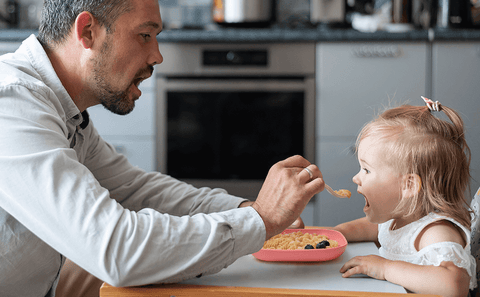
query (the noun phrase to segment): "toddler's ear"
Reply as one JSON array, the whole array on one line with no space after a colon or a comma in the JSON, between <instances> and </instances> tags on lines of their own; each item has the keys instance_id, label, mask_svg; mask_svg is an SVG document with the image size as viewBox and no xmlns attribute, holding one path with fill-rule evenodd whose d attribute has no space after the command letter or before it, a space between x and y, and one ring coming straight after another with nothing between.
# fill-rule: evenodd
<instances>
[{"instance_id":1,"label":"toddler's ear","mask_svg":"<svg viewBox=\"0 0 480 297\"><path fill-rule=\"evenodd\" d=\"M411 197L419 193L421 189L422 185L422 182L420 176L416 174L408 174L404 176L403 181L403 190L402 188L403 193L403 197Z\"/></svg>"}]
</instances>

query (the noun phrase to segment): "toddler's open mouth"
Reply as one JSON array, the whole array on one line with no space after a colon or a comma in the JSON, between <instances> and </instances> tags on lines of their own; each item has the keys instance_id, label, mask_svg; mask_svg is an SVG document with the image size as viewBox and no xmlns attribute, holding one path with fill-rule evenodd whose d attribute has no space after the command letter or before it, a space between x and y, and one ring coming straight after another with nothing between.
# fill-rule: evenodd
<instances>
[{"instance_id":1,"label":"toddler's open mouth","mask_svg":"<svg viewBox=\"0 0 480 297\"><path fill-rule=\"evenodd\" d=\"M364 212L369 209L370 205L367 198L363 193L359 192L358 193L360 194L364 197L365 201L365 205L363 211L364 209Z\"/></svg>"}]
</instances>

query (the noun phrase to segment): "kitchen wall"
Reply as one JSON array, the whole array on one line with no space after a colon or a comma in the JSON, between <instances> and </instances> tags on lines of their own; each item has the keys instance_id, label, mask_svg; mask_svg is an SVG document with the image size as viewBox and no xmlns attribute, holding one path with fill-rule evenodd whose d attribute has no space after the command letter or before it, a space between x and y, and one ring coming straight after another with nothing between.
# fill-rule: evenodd
<instances>
[{"instance_id":1,"label":"kitchen wall","mask_svg":"<svg viewBox=\"0 0 480 297\"><path fill-rule=\"evenodd\" d=\"M41 17L41 11L43 4L43 0L17 0L18 5L19 9L19 21L18 28L25 29L38 28ZM5 17L6 15L7 0L0 0L0 11ZM8 25L3 22L0 22L0 29L8 28Z\"/></svg>"},{"instance_id":2,"label":"kitchen wall","mask_svg":"<svg viewBox=\"0 0 480 297\"><path fill-rule=\"evenodd\" d=\"M159 0L163 20L165 28L210 28L215 27L211 20L211 10L212 0ZM277 22L280 26L301 26L308 22L309 18L309 0L276 0L277 10L276 16ZM43 0L17 0L19 5L20 23L17 27L23 29L38 28L39 23L41 16L41 9L43 4ZM7 0L0 0L0 12L5 15ZM8 28L7 24L0 22L0 29Z\"/></svg>"}]
</instances>

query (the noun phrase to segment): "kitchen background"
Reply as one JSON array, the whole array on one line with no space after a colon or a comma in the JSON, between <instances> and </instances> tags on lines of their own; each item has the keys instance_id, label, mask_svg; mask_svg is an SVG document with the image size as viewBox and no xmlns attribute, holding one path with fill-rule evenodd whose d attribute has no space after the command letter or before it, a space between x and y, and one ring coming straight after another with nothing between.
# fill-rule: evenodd
<instances>
[{"instance_id":1,"label":"kitchen background","mask_svg":"<svg viewBox=\"0 0 480 297\"><path fill-rule=\"evenodd\" d=\"M465 0L459 1L441 0L346 0L273 0L267 2L274 2L275 10L273 14L274 26L281 27L311 27L311 15L325 19L332 19L333 7L338 11L343 10L340 14L346 16L346 21L351 23L353 18L359 13L368 15L377 14L378 16L373 22L379 22L386 10L395 11L385 17L389 19L393 16L394 22L413 23L427 27L437 25L447 26L446 20L442 19L442 13L447 12L442 7L449 7L449 3L464 3L469 2L473 5L472 14L476 25L480 25L480 0ZM211 29L217 26L212 20L212 4L214 0L158 0L161 8L165 29L194 28ZM0 0L0 29L7 28L33 29L38 27L41 15L42 0ZM311 13L311 7L327 9L330 15ZM372 20L357 20L361 22L372 22ZM333 17L338 19L338 15ZM9 24L10 20L14 23ZM428 15L431 13L436 15Z\"/></svg>"},{"instance_id":2,"label":"kitchen background","mask_svg":"<svg viewBox=\"0 0 480 297\"><path fill-rule=\"evenodd\" d=\"M207 76L210 83L223 76L231 76L229 81L217 85L227 86L232 94L239 88L248 88L252 83L235 84L239 77L247 76L252 80L258 80L267 92L283 90L290 93L303 92L305 98L313 98L313 103L305 103L314 116L302 118L309 131L305 132L313 151L308 158L319 166L328 184L335 188L347 188L353 192L352 199L337 199L324 192L313 198L302 215L308 225L329 226L363 216L364 198L354 192L356 187L350 179L358 170L358 163L353 151L355 136L364 123L385 106L405 101L416 105L421 104L420 96L425 95L456 109L463 115L467 129L467 139L473 154L472 163L472 192L480 186L480 99L479 71L480 67L480 31L475 24L463 25L452 12L445 25L441 16L442 8L446 0L439 0L436 22L434 15L418 14L405 21L394 22L391 10L399 0L356 1L357 7L351 6L355 1L345 0L341 20L312 22L311 1L338 4L339 0L275 0L276 8L273 20L266 28L235 28L218 24L212 20L212 0L160 0L165 30L158 38L165 62L155 68L155 76L141 84L142 96L133 112L125 117L114 115L97 106L88 109L99 132L134 164L149 171L159 169L166 150L160 140L167 139L166 117L163 113L166 96L190 85L178 79L184 77L189 79ZM17 2L18 20L14 25L0 20L0 54L14 51L25 37L37 31L42 0L0 0L0 14L8 19L7 4ZM235 64L240 55L254 51L262 62L263 56L270 57L267 67L251 65L245 68L233 65L235 70L221 66L202 67L202 51L216 53L210 62L226 61ZM179 131L199 131L191 112L185 121L181 121ZM472 21L479 12L472 6ZM427 6L435 1L417 0ZM286 83L278 82L278 78L293 80ZM287 73L277 74L282 67L287 69ZM247 109L244 117L250 120ZM299 64L302 71L295 70Z\"/></svg>"}]
</instances>

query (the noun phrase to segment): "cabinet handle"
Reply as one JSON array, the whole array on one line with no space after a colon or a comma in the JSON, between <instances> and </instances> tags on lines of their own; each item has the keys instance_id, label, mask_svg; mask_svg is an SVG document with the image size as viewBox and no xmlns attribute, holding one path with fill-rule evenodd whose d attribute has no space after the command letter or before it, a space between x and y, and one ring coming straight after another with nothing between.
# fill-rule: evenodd
<instances>
[{"instance_id":1,"label":"cabinet handle","mask_svg":"<svg viewBox=\"0 0 480 297\"><path fill-rule=\"evenodd\" d=\"M395 58L400 56L401 54L401 50L399 46L360 46L353 49L353 55L360 58Z\"/></svg>"}]
</instances>

